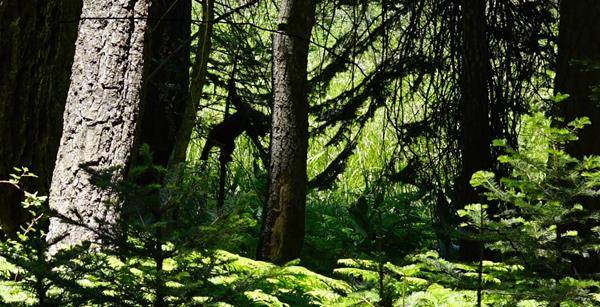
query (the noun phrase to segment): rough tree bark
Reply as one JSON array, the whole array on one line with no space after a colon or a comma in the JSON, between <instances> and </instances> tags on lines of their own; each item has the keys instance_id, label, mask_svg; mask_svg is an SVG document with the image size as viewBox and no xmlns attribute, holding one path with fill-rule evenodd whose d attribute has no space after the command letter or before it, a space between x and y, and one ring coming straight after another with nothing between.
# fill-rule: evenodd
<instances>
[{"instance_id":1,"label":"rough tree bark","mask_svg":"<svg viewBox=\"0 0 600 307\"><path fill-rule=\"evenodd\" d=\"M577 158L593 155L600 155L600 97L597 90L600 86L600 71L597 67L600 62L600 2L592 0L569 1L560 1L559 13L560 17L558 51L558 61L555 85L555 92L570 94L569 98L558 105L555 113L567 121L586 116L591 119L591 124L578 133L578 140L568 145L566 149L568 153ZM585 258L574 258L574 265L578 272L591 273L596 273L600 271L600 253L596 252ZM600 225L592 220L581 219L579 225L570 225L579 231L579 236L585 240L598 236L590 230ZM600 201L598 197L577 199L589 210L597 213L600 208Z\"/></svg>"},{"instance_id":2,"label":"rough tree bark","mask_svg":"<svg viewBox=\"0 0 600 307\"><path fill-rule=\"evenodd\" d=\"M477 193L469 183L472 174L480 170L492 170L494 163L490 147L493 138L490 124L488 83L491 71L488 41L486 35L486 19L485 14L486 0L461 0L462 16L462 52L461 99L459 103L460 129L459 143L461 152L461 165L460 174L456 181L456 200L459 208L472 203L477 203L481 201ZM461 239L460 256L463 260L477 260L480 255L480 243Z\"/></svg>"},{"instance_id":3,"label":"rough tree bark","mask_svg":"<svg viewBox=\"0 0 600 307\"><path fill-rule=\"evenodd\" d=\"M149 0L120 0L104 1L84 0L70 85L63 120L63 133L51 185L49 206L61 213L71 217L74 210L83 218L83 223L93 228L98 226L98 219L110 226L119 217L113 205L119 202L118 196L114 190L93 184L89 169L110 172L113 182L122 179L132 156L139 112L142 88L144 37L146 33ZM54 217L49 225L48 240L53 241L64 236L60 246L76 244L82 241L97 239L90 230L65 223Z\"/></svg>"},{"instance_id":4,"label":"rough tree bark","mask_svg":"<svg viewBox=\"0 0 600 307\"><path fill-rule=\"evenodd\" d=\"M198 41L195 53L195 61L192 67L190 86L190 94L186 103L181 125L176 137L173 151L168 164L173 167L181 163L185 162L187 150L195 123L197 117L198 107L206 79L207 65L210 54L211 46L211 40L214 22L214 0L202 0L203 22L198 31Z\"/></svg>"},{"instance_id":5,"label":"rough tree bark","mask_svg":"<svg viewBox=\"0 0 600 307\"><path fill-rule=\"evenodd\" d=\"M189 97L190 37L191 27L191 0L154 0L149 10L148 35L147 34L144 74L144 100L140 128L141 133L140 143L148 144L153 155L153 163L166 167L175 144L175 139L180 128L184 110Z\"/></svg>"},{"instance_id":6,"label":"rough tree bark","mask_svg":"<svg viewBox=\"0 0 600 307\"><path fill-rule=\"evenodd\" d=\"M280 263L299 257L304 239L304 223L307 182L306 164L308 141L308 106L307 62L311 32L315 16L315 0L283 0L280 7L278 26L278 32L273 34L273 86L274 100L271 137L271 147L269 173L269 189L267 202L263 214L263 222L257 254L259 259Z\"/></svg>"},{"instance_id":7,"label":"rough tree bark","mask_svg":"<svg viewBox=\"0 0 600 307\"><path fill-rule=\"evenodd\" d=\"M47 194L61 133L62 114L67 93L77 31L77 19L81 11L81 0L52 1L33 1L8 0L0 2L0 39L2 45L0 55L0 178L5 178L15 166L27 166L40 178L27 183L27 189L31 191L39 191L42 196ZM11 187L0 186L0 223L4 232L10 235L15 232L26 217L20 205L22 195Z\"/></svg>"}]
</instances>

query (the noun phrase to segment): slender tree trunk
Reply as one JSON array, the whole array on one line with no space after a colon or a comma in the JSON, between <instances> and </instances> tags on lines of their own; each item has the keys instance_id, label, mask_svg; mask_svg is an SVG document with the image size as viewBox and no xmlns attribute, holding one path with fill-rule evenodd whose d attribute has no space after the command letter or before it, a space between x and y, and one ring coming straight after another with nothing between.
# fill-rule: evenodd
<instances>
[{"instance_id":1,"label":"slender tree trunk","mask_svg":"<svg viewBox=\"0 0 600 307\"><path fill-rule=\"evenodd\" d=\"M576 118L587 117L591 120L591 124L578 133L578 140L568 145L567 152L575 157L580 158L591 155L600 155L600 98L598 90L600 86L600 71L597 67L600 63L600 2L592 0L584 0L574 1L562 0L560 4L559 12L560 16L557 72L555 82L555 92L570 94L569 98L558 105L555 114L570 122ZM596 273L600 271L600 253L592 252L588 258L573 258L574 266L581 273ZM561 227L579 230L579 236L584 240L593 240L598 237L590 230L599 226L597 222L582 219L578 224ZM587 210L597 213L600 208L600 199L596 197L587 197L582 199L574 200L581 202Z\"/></svg>"},{"instance_id":2,"label":"slender tree trunk","mask_svg":"<svg viewBox=\"0 0 600 307\"><path fill-rule=\"evenodd\" d=\"M227 167L228 159L230 158L224 149L221 149L220 152L219 163L220 167L219 176L219 188L217 198L217 210L223 210L224 205L225 201L225 187L227 180ZM235 77L236 63L234 63L234 67L232 73L229 83L229 89L228 96L226 101L224 118L223 121L225 122L229 117L230 106L232 98L235 92Z\"/></svg>"},{"instance_id":3,"label":"slender tree trunk","mask_svg":"<svg viewBox=\"0 0 600 307\"><path fill-rule=\"evenodd\" d=\"M197 49L195 51L195 60L191 73L190 94L186 103L181 125L176 137L173 151L169 163L172 167L185 162L187 150L195 123L197 118L198 107L206 79L207 65L210 54L214 19L214 0L203 0L202 5L203 13L202 24L199 28Z\"/></svg>"},{"instance_id":4,"label":"slender tree trunk","mask_svg":"<svg viewBox=\"0 0 600 307\"><path fill-rule=\"evenodd\" d=\"M122 179L130 162L134 145L142 91L144 39L146 32L149 0L120 0L104 1L84 0L70 85L63 120L63 132L50 191L50 207L65 215L78 219L71 212L76 211L84 224L93 229L98 227L100 221L109 228L119 217L115 205L119 203L118 194L112 189L97 185L92 179L90 172L110 172L110 180L114 182ZM50 223L48 238L50 242L64 236L60 246L75 244L85 240L96 239L91 230L67 224L54 217ZM98 19L98 17L110 17L110 19Z\"/></svg>"},{"instance_id":5,"label":"slender tree trunk","mask_svg":"<svg viewBox=\"0 0 600 307\"><path fill-rule=\"evenodd\" d=\"M175 139L180 128L184 110L189 96L189 80L191 20L191 0L153 0L150 8L148 26L149 32L147 36L144 73L144 101L140 126L140 143L148 144L153 155L155 164L166 167L175 144Z\"/></svg>"},{"instance_id":6,"label":"slender tree trunk","mask_svg":"<svg viewBox=\"0 0 600 307\"><path fill-rule=\"evenodd\" d=\"M35 1L7 0L0 2L0 39L2 45L0 55L0 178L7 177L15 166L27 166L40 178L27 183L27 190L38 191L44 196L48 190L61 132L62 115L68 88L77 30L77 19L81 11L81 0L51 1ZM20 205L22 195L10 187L1 186L0 191L0 221L3 231L9 234L13 234L26 217Z\"/></svg>"},{"instance_id":7,"label":"slender tree trunk","mask_svg":"<svg viewBox=\"0 0 600 307\"><path fill-rule=\"evenodd\" d=\"M486 37L486 21L485 14L486 0L462 0L461 4L462 12L462 31L463 45L462 54L461 99L459 104L460 124L461 172L457 180L456 193L456 198L459 208L471 203L477 203L481 201L477 193L471 186L469 182L473 173L480 170L490 170L494 165L490 147L492 139L492 134L490 124L488 83L491 71L488 41ZM463 239L460 248L460 255L463 260L477 260L479 256L480 243Z\"/></svg>"},{"instance_id":8,"label":"slender tree trunk","mask_svg":"<svg viewBox=\"0 0 600 307\"><path fill-rule=\"evenodd\" d=\"M568 148L568 152L579 158L588 155L600 155L600 109L598 92L594 93L593 88L600 87L600 69L590 67L600 65L600 2L593 0L570 1L564 0L560 2L560 17L557 73L555 81L555 88L557 92L569 94L570 98L559 105L558 115L570 121L576 118L585 116L590 118L592 124L579 133L579 140L575 142Z\"/></svg>"},{"instance_id":9,"label":"slender tree trunk","mask_svg":"<svg viewBox=\"0 0 600 307\"><path fill-rule=\"evenodd\" d=\"M280 6L278 32L273 34L273 86L274 100L271 139L271 154L269 172L269 189L267 202L263 215L263 222L257 254L257 258L279 263L299 257L304 239L304 223L307 179L306 166L308 139L308 107L307 62L310 37L315 15L315 0L283 0Z\"/></svg>"}]
</instances>

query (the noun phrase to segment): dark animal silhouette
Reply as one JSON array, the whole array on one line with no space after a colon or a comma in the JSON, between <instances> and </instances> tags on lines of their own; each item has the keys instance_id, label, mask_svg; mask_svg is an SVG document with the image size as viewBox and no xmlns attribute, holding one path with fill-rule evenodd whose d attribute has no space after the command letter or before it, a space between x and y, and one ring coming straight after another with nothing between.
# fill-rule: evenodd
<instances>
[{"instance_id":1,"label":"dark animal silhouette","mask_svg":"<svg viewBox=\"0 0 600 307\"><path fill-rule=\"evenodd\" d=\"M214 126L209 133L208 137L200 158L202 160L207 160L211 149L216 146L222 150L221 158L226 162L231 161L231 156L235 148L235 139L240 136L245 131L251 139L256 140L260 137L266 135L269 130L269 118L262 113L253 109L248 105L242 102L238 99L234 99L233 102L237 109L235 113L225 119L220 123Z\"/></svg>"}]
</instances>

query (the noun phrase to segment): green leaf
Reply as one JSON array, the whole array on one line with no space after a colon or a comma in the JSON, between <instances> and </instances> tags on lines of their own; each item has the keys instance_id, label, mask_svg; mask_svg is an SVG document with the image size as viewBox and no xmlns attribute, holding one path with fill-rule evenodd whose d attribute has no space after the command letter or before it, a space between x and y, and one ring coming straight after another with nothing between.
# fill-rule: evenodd
<instances>
[{"instance_id":1,"label":"green leaf","mask_svg":"<svg viewBox=\"0 0 600 307\"><path fill-rule=\"evenodd\" d=\"M474 174L473 175L470 181L470 184L475 187L481 186L491 182L495 177L495 174L491 172L487 171L479 171Z\"/></svg>"}]
</instances>

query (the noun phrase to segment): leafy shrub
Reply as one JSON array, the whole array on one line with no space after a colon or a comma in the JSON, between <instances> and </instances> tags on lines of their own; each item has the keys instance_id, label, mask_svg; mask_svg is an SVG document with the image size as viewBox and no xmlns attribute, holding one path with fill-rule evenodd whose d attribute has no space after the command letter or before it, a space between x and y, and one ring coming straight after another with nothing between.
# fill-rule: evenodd
<instances>
[{"instance_id":1,"label":"leafy shrub","mask_svg":"<svg viewBox=\"0 0 600 307\"><path fill-rule=\"evenodd\" d=\"M591 204L598 201L600 194L600 157L592 156L579 160L567 154L564 150L568 143L576 140L576 132L590 122L585 118L576 120L563 127L557 127L540 112L529 117L525 131L535 131L537 142L527 144L518 150L511 149L502 141L496 141L495 145L504 148L506 154L499 157L499 162L508 166L511 171L509 176L496 180L494 174L489 172L479 172L473 175L472 186L485 188L489 204L471 204L458 213L467 220L463 225L480 229L480 238L489 249L499 252L506 263L522 264L534 279L520 284L522 296L530 295L534 298L541 295L552 302L569 301L579 304L590 304L599 288L596 282L589 280L592 276L585 274L587 263L594 263L600 249L599 223L600 219L598 212ZM498 214L492 215L488 213L490 206L496 206ZM530 280L525 275L523 280Z\"/></svg>"}]
</instances>

